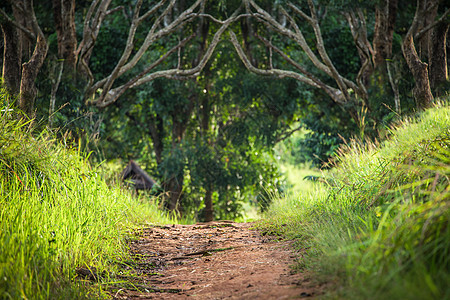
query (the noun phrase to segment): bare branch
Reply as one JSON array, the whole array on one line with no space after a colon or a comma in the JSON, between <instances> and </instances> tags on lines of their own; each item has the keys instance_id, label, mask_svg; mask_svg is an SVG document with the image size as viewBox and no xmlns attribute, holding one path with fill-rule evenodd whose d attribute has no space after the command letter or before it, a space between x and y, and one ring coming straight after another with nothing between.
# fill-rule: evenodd
<instances>
[{"instance_id":1,"label":"bare branch","mask_svg":"<svg viewBox=\"0 0 450 300\"><path fill-rule=\"evenodd\" d=\"M285 9L281 7L281 11L285 17L289 20L289 22L296 32L297 35L302 35L302 33L299 28L293 17L289 15Z\"/></svg>"},{"instance_id":2,"label":"bare branch","mask_svg":"<svg viewBox=\"0 0 450 300\"><path fill-rule=\"evenodd\" d=\"M313 23L313 19L292 3L290 2L289 1L288 5L295 13L299 15L307 21L312 25Z\"/></svg>"},{"instance_id":3,"label":"bare branch","mask_svg":"<svg viewBox=\"0 0 450 300\"><path fill-rule=\"evenodd\" d=\"M117 11L125 9L124 8L124 6L119 6L115 8L110 10L106 11L106 15L109 15Z\"/></svg>"},{"instance_id":4,"label":"bare branch","mask_svg":"<svg viewBox=\"0 0 450 300\"><path fill-rule=\"evenodd\" d=\"M99 103L106 102L102 99L112 98L108 95L116 79L134 67L155 40L176 30L181 25L188 21L191 17L192 12L196 9L203 0L197 0L191 7L186 10L171 23L167 26L155 32L156 28L161 22L163 18L172 8L176 0L172 0L162 13L158 17L148 32L144 42L134 56L129 60L135 45L134 44L134 39L137 28L143 19L139 17L139 11L143 0L139 0L136 5L127 40L126 45L121 57L113 70L109 76L101 80L102 83L96 83L93 88L90 89L87 95L89 97L101 86L103 91L99 99L95 102ZM162 0L154 6L160 8L166 0ZM158 10L154 7L149 11L155 12ZM148 14L143 14L148 17Z\"/></svg>"},{"instance_id":5,"label":"bare branch","mask_svg":"<svg viewBox=\"0 0 450 300\"><path fill-rule=\"evenodd\" d=\"M213 16L209 14L201 13L197 14L192 14L192 16L201 17L205 17L210 19L216 23L224 25L222 24L224 24L228 22L228 19L223 21L218 19ZM236 16L234 20L235 21L243 17L248 17L253 16L250 14L241 14L237 16Z\"/></svg>"},{"instance_id":6,"label":"bare branch","mask_svg":"<svg viewBox=\"0 0 450 300\"><path fill-rule=\"evenodd\" d=\"M89 24L91 20L92 15L94 12L95 8L98 4L100 0L94 0L91 4L87 13L84 19L83 30L83 38L78 47L76 51L76 57L81 51L81 50L87 42L87 38L91 36L91 32Z\"/></svg>"},{"instance_id":7,"label":"bare branch","mask_svg":"<svg viewBox=\"0 0 450 300\"><path fill-rule=\"evenodd\" d=\"M156 4L153 8L148 11L143 15L139 18L139 22L141 22L147 18L148 17L152 15L160 8L164 5L167 0L163 0Z\"/></svg>"},{"instance_id":8,"label":"bare branch","mask_svg":"<svg viewBox=\"0 0 450 300\"><path fill-rule=\"evenodd\" d=\"M277 32L291 39L297 43L317 69L334 79L339 88L340 92L337 97L334 90L327 88L320 87L310 79L300 74L300 77L292 75L305 83L305 77L308 84L324 89L329 94L331 94L333 99L337 102L343 102L348 101L352 98L349 93L350 88L363 99L367 98L367 94L364 88L352 81L340 75L329 57L325 48L323 39L315 6L312 0L308 1L311 16L309 16L293 4L289 5L293 12L297 14L308 22L313 29L316 39L316 45L318 55L314 52L308 44L301 30L298 26L293 17L288 14L284 9L280 9L287 18L292 26L293 30L282 25L266 11L257 5L254 0L243 0L248 3L248 7L254 10L254 12L249 9L249 13L254 17ZM269 70L264 70L263 74L269 72ZM284 72L281 76L288 76ZM346 100L341 100L343 96ZM282 57L286 60L286 56ZM251 68L255 66L247 66ZM270 72L275 71L270 69Z\"/></svg>"},{"instance_id":9,"label":"bare branch","mask_svg":"<svg viewBox=\"0 0 450 300\"><path fill-rule=\"evenodd\" d=\"M37 35L41 37L45 42L46 44L46 40L42 30L39 25L35 14L34 9L33 1L31 0L29 2L25 2L30 6L27 9L28 18L29 17L31 17L31 23L36 34Z\"/></svg>"},{"instance_id":10,"label":"bare branch","mask_svg":"<svg viewBox=\"0 0 450 300\"><path fill-rule=\"evenodd\" d=\"M59 70L57 73L56 80L54 78L52 81L52 85L50 97L49 114L48 124L49 128L53 128L53 119L55 111L56 95L56 94L58 90L64 68L64 60L60 59L57 63ZM55 65L55 73L57 67Z\"/></svg>"},{"instance_id":11,"label":"bare branch","mask_svg":"<svg viewBox=\"0 0 450 300\"><path fill-rule=\"evenodd\" d=\"M391 69L391 61L387 60L387 65L386 63L387 68L388 76L390 84L394 93L394 99L395 107L395 111L399 114L401 113L400 98L400 94L398 88L398 80L393 78L392 72Z\"/></svg>"},{"instance_id":12,"label":"bare branch","mask_svg":"<svg viewBox=\"0 0 450 300\"><path fill-rule=\"evenodd\" d=\"M143 55L154 41L174 31L181 25L187 22L192 17L192 13L194 9L198 7L200 3L205 0L197 0L190 8L185 11L177 18L170 24L167 27L163 28L157 32L152 31L153 27L148 33L146 38L140 48L133 57L126 65L120 66L119 76L130 69L135 66L137 62L141 59ZM126 44L130 47L124 51L123 59L126 60L130 56L127 52L131 52L133 43L132 42L134 35L133 31L133 35L129 34L129 39ZM156 20L155 23L160 21Z\"/></svg>"},{"instance_id":13,"label":"bare branch","mask_svg":"<svg viewBox=\"0 0 450 300\"><path fill-rule=\"evenodd\" d=\"M171 0L171 1L167 7L163 12L156 20L150 30L147 36L155 35L154 34L155 30L158 28L161 22L164 18L173 8L175 4L176 0Z\"/></svg>"},{"instance_id":14,"label":"bare branch","mask_svg":"<svg viewBox=\"0 0 450 300\"><path fill-rule=\"evenodd\" d=\"M12 19L0 8L0 14L4 16L7 22L11 23L12 24L19 29L25 33L30 39L34 40L36 39L36 35L31 31Z\"/></svg>"},{"instance_id":15,"label":"bare branch","mask_svg":"<svg viewBox=\"0 0 450 300\"><path fill-rule=\"evenodd\" d=\"M318 19L316 13L315 6L312 0L307 0L310 8L312 20L313 21L312 26L315 33L316 38L317 42L316 46L321 57L326 66L328 67L331 72L332 76L343 93L346 99L349 101L350 97L347 90L347 84L343 81L342 77L337 70L328 55L325 48Z\"/></svg>"},{"instance_id":16,"label":"bare branch","mask_svg":"<svg viewBox=\"0 0 450 300\"><path fill-rule=\"evenodd\" d=\"M76 56L83 67L85 72L89 78L89 86L93 81L93 77L88 64L92 50L95 44L103 21L107 14L108 8L112 0L94 0L91 5L89 9L85 18L83 30L83 37L76 51Z\"/></svg>"},{"instance_id":17,"label":"bare branch","mask_svg":"<svg viewBox=\"0 0 450 300\"><path fill-rule=\"evenodd\" d=\"M358 18L353 10L349 12L344 13L349 25L355 44L365 57L370 59L373 55L373 49L371 44L368 40L367 33L365 18L360 8L357 9Z\"/></svg>"},{"instance_id":18,"label":"bare branch","mask_svg":"<svg viewBox=\"0 0 450 300\"><path fill-rule=\"evenodd\" d=\"M422 12L424 9L423 5L426 1L417 0L416 9L415 15L411 25L405 37L405 39L408 39L411 35L411 38L413 38L415 33L416 32L419 25L419 21L424 13L425 12Z\"/></svg>"},{"instance_id":19,"label":"bare branch","mask_svg":"<svg viewBox=\"0 0 450 300\"><path fill-rule=\"evenodd\" d=\"M131 54L134 47L134 37L140 22L139 18L139 14L142 3L142 0L138 0L135 5L135 9L133 14L133 18L130 26L125 48L120 59L111 73L106 79L105 83L103 85L103 90L102 94L100 98L104 98L111 88L115 80L121 75L120 73L121 69L128 59ZM122 74L126 71L125 69Z\"/></svg>"},{"instance_id":20,"label":"bare branch","mask_svg":"<svg viewBox=\"0 0 450 300\"><path fill-rule=\"evenodd\" d=\"M95 0L91 6L86 17L85 24L84 37L77 51L82 51L80 56L81 62L85 69L89 78L90 78L88 86L90 86L85 96L86 99L91 97L95 92L98 89L106 84L114 74L116 78L122 74L117 75L117 73L131 54L134 45L133 42L138 25L147 17L162 7L166 0L162 0L160 1L146 13L143 16L139 17L140 8L142 4L142 0L138 0L135 6L132 19L129 30L126 46L121 58L114 69L113 74L101 80L92 85L94 79L87 63L88 59L85 58L94 46L98 32L93 32L89 25L89 20L94 12L96 7L100 1L103 1L98 10L106 11L109 4L110 0ZM95 16L92 22L94 24L98 24L98 29L102 21L100 17L104 14L96 13L97 20Z\"/></svg>"},{"instance_id":21,"label":"bare branch","mask_svg":"<svg viewBox=\"0 0 450 300\"><path fill-rule=\"evenodd\" d=\"M271 43L271 42L264 38L258 35L256 35L257 38L262 41L265 45L271 49L275 50L280 56L297 69L314 83L315 84L311 84L308 82L304 82L318 88L325 90L331 91L333 95L333 98L336 93L337 89L332 90L334 89L333 88L325 84L308 71L298 63L291 58L287 55L280 49Z\"/></svg>"},{"instance_id":22,"label":"bare branch","mask_svg":"<svg viewBox=\"0 0 450 300\"><path fill-rule=\"evenodd\" d=\"M221 27L216 32L203 57L198 64L198 65L190 69L182 70L176 69L172 69L175 71L173 72L169 69L167 73L160 73L165 75L162 77L173 76L177 76L181 77L186 76L191 76L199 73L205 66L211 57L216 47L220 41L222 35L227 29L231 23L241 16L237 14L237 10L231 17L227 19ZM136 86L153 80L145 77L140 80L133 86Z\"/></svg>"},{"instance_id":23,"label":"bare branch","mask_svg":"<svg viewBox=\"0 0 450 300\"><path fill-rule=\"evenodd\" d=\"M450 9L447 9L439 19L425 27L414 35L414 39L416 40L420 40L424 34L428 32L431 29L436 26L440 23L444 21L447 16L449 15L450 11Z\"/></svg>"},{"instance_id":24,"label":"bare branch","mask_svg":"<svg viewBox=\"0 0 450 300\"><path fill-rule=\"evenodd\" d=\"M181 50L182 50L180 46L178 49L178 59L177 68L180 69L181 69L181 63L182 59L181 56Z\"/></svg>"},{"instance_id":25,"label":"bare branch","mask_svg":"<svg viewBox=\"0 0 450 300\"><path fill-rule=\"evenodd\" d=\"M156 66L161 64L167 57L175 52L186 44L190 40L194 37L194 34L182 41L175 47L174 47L167 52L130 81L123 85L113 89L110 88L106 90L104 89L99 98L88 103L97 105L99 107L105 107L116 101L127 89L133 88L161 77L175 79L181 79L198 76L198 75L205 66L211 57L216 47L220 41L222 35L232 23L243 15L238 15L239 10L238 8L231 17L224 21L222 25L214 35L212 40L199 63L195 66L189 69L180 69L180 63L178 63L176 68L151 72ZM92 95L97 88L103 88L106 83L106 79L104 79L101 84L96 83L94 86L96 89L90 91Z\"/></svg>"},{"instance_id":26,"label":"bare branch","mask_svg":"<svg viewBox=\"0 0 450 300\"><path fill-rule=\"evenodd\" d=\"M269 69L267 70L258 68L252 65L238 41L236 36L234 32L230 30L230 40L234 46L236 50L238 55L248 70L252 72L260 75L269 76L274 76L280 78L290 77L314 87L319 88L323 90L335 101L342 104L346 102L346 100L343 96L341 91L332 87L326 85L322 83L316 79L314 80L303 75L298 73L286 70L274 69ZM291 63L292 62L298 67L304 70L304 69L290 59ZM273 49L275 50L278 48L274 47Z\"/></svg>"},{"instance_id":27,"label":"bare branch","mask_svg":"<svg viewBox=\"0 0 450 300\"><path fill-rule=\"evenodd\" d=\"M359 53L362 65L356 77L356 81L360 90L358 94L363 95L363 99L366 100L368 94L365 85L363 81L366 71L373 68L374 64L373 59L373 50L371 45L367 38L367 34L364 17L360 9L357 9L358 16L357 18L353 10L344 14L347 19L354 41Z\"/></svg>"},{"instance_id":28,"label":"bare branch","mask_svg":"<svg viewBox=\"0 0 450 300\"><path fill-rule=\"evenodd\" d=\"M100 107L104 107L115 101L128 89L132 87L138 85L135 85L138 80L142 78L146 75L153 69L164 61L168 57L176 51L179 50L196 35L193 34L183 40L176 46L171 49L141 72L132 79L125 84L117 88L115 88L111 94L114 94L115 97L108 100L108 102L101 103L97 100L90 104L95 104Z\"/></svg>"},{"instance_id":29,"label":"bare branch","mask_svg":"<svg viewBox=\"0 0 450 300\"><path fill-rule=\"evenodd\" d=\"M317 68L325 73L330 76L333 76L333 74L329 67L320 60L312 50L306 41L301 31L295 23L296 33L283 26L278 22L268 13L257 5L253 0L247 0L256 11L256 13L251 14L255 17L262 21L266 24L270 26L279 33L288 37L294 40L302 49L306 54L311 61Z\"/></svg>"}]
</instances>

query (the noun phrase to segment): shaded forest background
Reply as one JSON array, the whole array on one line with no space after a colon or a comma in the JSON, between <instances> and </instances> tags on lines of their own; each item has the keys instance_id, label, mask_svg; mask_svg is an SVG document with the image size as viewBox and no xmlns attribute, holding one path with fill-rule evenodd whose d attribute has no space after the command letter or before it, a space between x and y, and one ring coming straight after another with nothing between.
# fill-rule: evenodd
<instances>
[{"instance_id":1,"label":"shaded forest background","mask_svg":"<svg viewBox=\"0 0 450 300\"><path fill-rule=\"evenodd\" d=\"M0 23L2 30L2 83L15 98L1 99L21 117L34 118L40 128L53 130L68 147L77 147L88 153L92 151L91 159L98 163L106 161L116 165L115 171L119 172L130 159L136 160L160 185L161 202L167 209L202 220L235 219L242 213L242 206L248 203L263 208L268 204L270 193L280 192L283 179L278 167L280 160L295 164L310 163L321 168L343 142L354 136L371 139L390 132L385 130L396 119L430 107L436 99L448 93L449 7L445 1L430 0L408 1L289 1L125 1L105 0L83 1L21 1L5 1L0 6Z\"/></svg>"}]
</instances>

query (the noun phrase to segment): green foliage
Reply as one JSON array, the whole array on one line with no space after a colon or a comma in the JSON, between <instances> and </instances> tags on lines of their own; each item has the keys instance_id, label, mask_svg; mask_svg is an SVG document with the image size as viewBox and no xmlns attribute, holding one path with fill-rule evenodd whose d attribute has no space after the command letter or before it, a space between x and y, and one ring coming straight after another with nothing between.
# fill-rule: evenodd
<instances>
[{"instance_id":1,"label":"green foliage","mask_svg":"<svg viewBox=\"0 0 450 300\"><path fill-rule=\"evenodd\" d=\"M450 111L447 103L424 112L420 117L404 121L391 129L388 139L382 143L356 142L350 143L340 151L335 160L334 168L325 174L326 184L317 184L315 190L302 193L298 196L289 196L275 202L268 219L262 226L269 230L279 230L288 237L296 240L300 248L307 249L299 267L313 269L320 280L337 283L334 297L350 299L403 299L407 298L422 299L443 299L449 297L448 281L450 277L450 231L448 226L450 218L449 186Z\"/></svg>"},{"instance_id":2,"label":"green foliage","mask_svg":"<svg viewBox=\"0 0 450 300\"><path fill-rule=\"evenodd\" d=\"M288 155L291 164L307 164L311 162L317 167L325 165L329 158L333 157L335 152L344 141L355 135L357 126L344 110L338 105L316 91L311 90L303 85L299 85L298 90L300 95L298 106L304 108L297 113L297 122L295 128L301 127L302 135L295 135L286 139L283 143L290 148L290 155Z\"/></svg>"},{"instance_id":3,"label":"green foliage","mask_svg":"<svg viewBox=\"0 0 450 300\"><path fill-rule=\"evenodd\" d=\"M275 81L271 79L260 78L247 72L230 50L230 45L220 45L217 51L217 56L197 80L176 81L164 79L156 79L150 86L132 91L106 110L101 133L105 141L101 146L107 160L120 157L125 161L129 159L138 160L150 174L163 184L174 178L183 185L182 208L184 215L202 219L204 215L204 207L203 200L208 187L214 190L213 199L216 218L227 219L235 219L241 217L243 205L250 202L263 208L268 204L269 197L264 196L268 190L278 189L279 175L275 161L272 157L271 150L277 141L289 128L296 116L297 104L295 80ZM191 49L186 49L184 59L189 58ZM159 155L161 160L157 161Z\"/></svg>"},{"instance_id":4,"label":"green foliage","mask_svg":"<svg viewBox=\"0 0 450 300\"><path fill-rule=\"evenodd\" d=\"M0 116L0 297L4 299L75 299L92 298L94 294L98 296L102 294L102 284L110 281L115 275L114 263L127 257L125 238L130 227L147 222L167 221L154 203L137 200L114 184L109 186L105 183L100 168L91 166L87 161L88 157L75 150L70 150L57 143L45 132L35 136L31 123L13 118L13 112L8 111L8 107L2 106ZM96 267L99 274L103 274L95 288L87 289L86 285L76 278L75 268L85 266Z\"/></svg>"},{"instance_id":5,"label":"green foliage","mask_svg":"<svg viewBox=\"0 0 450 300\"><path fill-rule=\"evenodd\" d=\"M369 98L366 104L361 102L344 106L336 104L323 92L290 79L276 80L248 74L229 42L220 43L204 70L197 78L180 81L160 79L128 91L114 104L103 110L86 106L83 100L86 82L80 77L65 71L56 95L56 111L52 116L54 128L58 128L59 139L70 135L88 151L94 150L91 160L137 159L149 173L163 183L173 180L184 186L183 206L189 214L201 214L202 205L200 200L209 185L215 190L214 197L218 218L238 216L242 201L228 199L261 199L264 192L257 184L261 175L273 187L279 179L272 157L272 148L289 130L294 122L302 123L305 135L291 141L296 165L312 162L317 166L326 162L343 142L353 136L374 137L397 117L400 112L394 112L393 93L384 70L372 73L368 87ZM360 59L346 20L342 12L357 5L367 14L367 26L369 41L373 36L375 2L339 0L315 1L327 54L341 75L354 81L360 67ZM183 38L195 32L196 36L188 45L176 52L155 69L174 68L180 59L182 69L195 66L219 25L208 19L194 18L190 23L171 34L157 39L134 69L124 74L115 82L115 86L123 83L142 71L148 63L160 57ZM267 38L326 84L336 87L335 82L327 75L317 70L296 43L267 29L262 23L242 18L229 27L245 40L244 47L257 67L266 68L270 61L275 68L294 69L275 53L271 53L252 33L256 33ZM121 56L124 49L134 2L113 0L110 7L123 7L105 18L90 59L90 65L95 81L108 76ZM38 79L37 117L47 119L49 112L49 98L58 75L57 44L51 16L51 3L36 3L36 12L49 41L49 54ZM413 81L403 60L400 47L403 30L409 26L414 4L400 3L398 22L399 28L394 34L393 57L389 62L400 93L401 111L409 114L414 108L411 92ZM220 19L228 18L243 2L234 0L207 3L204 11ZM90 2L77 2L76 17L77 32L79 39ZM307 22L297 22L313 52L317 52L316 41L313 30ZM290 10L285 1L258 1L259 5L279 18L276 11L283 7ZM147 28L145 24L137 30L134 45L135 52L145 39ZM306 1L293 1L305 12L309 9ZM185 8L195 1L182 1L179 9ZM356 123L349 114L359 115L361 120ZM154 4L143 2L143 12ZM203 31L197 26L204 21ZM258 156L250 153L265 153Z\"/></svg>"},{"instance_id":6,"label":"green foliage","mask_svg":"<svg viewBox=\"0 0 450 300\"><path fill-rule=\"evenodd\" d=\"M298 121L302 123L307 132L304 139L299 139L295 141L297 161L301 163L313 161L316 166L324 164L333 155L335 150L345 141L355 136L362 138L366 137L374 138L401 115L407 115L415 111L415 104L411 93L414 83L401 51L401 37L405 28L409 27L414 10L415 3L399 3L397 24L402 24L394 34L394 38L392 58L383 66L371 73L368 78L363 79L368 95L368 100L356 99L344 105L335 104L325 93L301 83L298 87L299 99ZM314 2L320 22L321 31L327 54L340 74L344 77L356 81L358 73L361 67L361 61L347 22L343 13L356 7L361 8L365 15L367 24L366 28L369 42L373 38L375 23L375 9L379 1L371 2L363 1L328 0ZM334 80L322 72L318 71L301 48L289 38L277 34L260 24L253 24L259 35L269 37L272 42L316 77L328 85L336 87ZM317 41L312 28L308 22L304 22L299 16L296 21L312 51L317 53L316 45ZM268 11L276 11L280 6L290 10L286 1L267 2L262 0L261 5ZM296 71L294 68L274 54L272 59L274 67ZM388 69L399 95L397 110L392 85L388 77ZM307 1L292 2L306 13L310 10ZM268 61L267 54L259 65L264 68ZM258 40L252 39L252 47L258 49ZM354 96L354 91L349 90L350 94ZM355 121L358 115L359 121Z\"/></svg>"}]
</instances>

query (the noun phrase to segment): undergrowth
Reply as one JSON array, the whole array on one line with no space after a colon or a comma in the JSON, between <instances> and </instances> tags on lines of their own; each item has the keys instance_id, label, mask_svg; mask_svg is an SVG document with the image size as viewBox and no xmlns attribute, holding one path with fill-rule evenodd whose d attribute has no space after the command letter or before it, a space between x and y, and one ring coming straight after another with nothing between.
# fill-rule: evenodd
<instances>
[{"instance_id":1,"label":"undergrowth","mask_svg":"<svg viewBox=\"0 0 450 300\"><path fill-rule=\"evenodd\" d=\"M0 299L76 299L102 297L108 297L103 287L115 280L116 265L128 255L125 241L128 231L139 224L150 222L169 222L154 202L136 199L117 185L106 185L100 169L89 164L87 156L74 149L68 149L53 139L51 135L45 132L35 135L32 122L18 118L8 107L2 106L0 114ZM100 275L95 283L81 279L75 270L79 268L95 268Z\"/></svg>"},{"instance_id":2,"label":"undergrowth","mask_svg":"<svg viewBox=\"0 0 450 300\"><path fill-rule=\"evenodd\" d=\"M330 171L323 173L326 183L315 183L315 190L278 198L260 226L266 230L282 232L287 238L295 240L302 254L298 268L312 270L319 280L334 284L328 297L343 299L450 299L450 231L448 226L450 217L450 107L446 104L441 104L423 113L418 118L405 120L389 130L389 138L382 142L350 141L339 152Z\"/></svg>"}]
</instances>

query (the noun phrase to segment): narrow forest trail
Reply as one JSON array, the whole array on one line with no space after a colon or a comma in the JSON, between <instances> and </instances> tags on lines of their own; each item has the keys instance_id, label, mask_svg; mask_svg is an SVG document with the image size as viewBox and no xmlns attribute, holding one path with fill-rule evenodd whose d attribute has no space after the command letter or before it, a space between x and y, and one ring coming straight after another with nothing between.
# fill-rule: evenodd
<instances>
[{"instance_id":1,"label":"narrow forest trail","mask_svg":"<svg viewBox=\"0 0 450 300\"><path fill-rule=\"evenodd\" d=\"M291 267L295 258L290 243L263 236L257 230L252 229L253 223L212 222L194 225L171 225L145 228L139 234L139 239L129 243L133 254L133 261L126 264L125 269L135 275L134 285L111 292L115 299L293 299L310 298L320 294L320 289L311 285L305 274L293 274Z\"/></svg>"}]
</instances>

